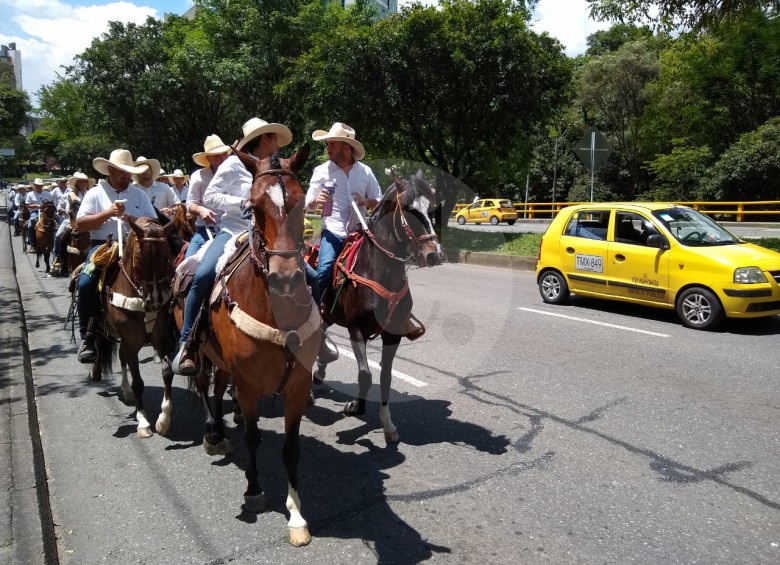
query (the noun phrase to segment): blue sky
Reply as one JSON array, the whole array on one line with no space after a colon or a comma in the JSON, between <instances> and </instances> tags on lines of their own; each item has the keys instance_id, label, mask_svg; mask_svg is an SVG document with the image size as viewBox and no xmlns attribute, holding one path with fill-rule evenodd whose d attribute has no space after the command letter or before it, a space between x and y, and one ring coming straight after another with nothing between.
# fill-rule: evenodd
<instances>
[{"instance_id":1,"label":"blue sky","mask_svg":"<svg viewBox=\"0 0 780 565\"><path fill-rule=\"evenodd\" d=\"M194 2L188 0L0 0L0 44L16 43L16 47L21 51L23 88L31 95L33 103L38 102L35 94L41 86L51 84L63 65L70 65L74 55L82 52L92 41L106 30L108 22L114 20L143 23L148 16L162 18L165 12L183 14ZM539 32L547 32L561 41L568 55L575 56L585 51L585 37L600 29L608 29L609 23L591 21L588 17L586 0L540 0L535 14L533 28ZM399 0L399 4L409 3L409 0ZM436 0L426 0L430 4Z\"/></svg>"}]
</instances>

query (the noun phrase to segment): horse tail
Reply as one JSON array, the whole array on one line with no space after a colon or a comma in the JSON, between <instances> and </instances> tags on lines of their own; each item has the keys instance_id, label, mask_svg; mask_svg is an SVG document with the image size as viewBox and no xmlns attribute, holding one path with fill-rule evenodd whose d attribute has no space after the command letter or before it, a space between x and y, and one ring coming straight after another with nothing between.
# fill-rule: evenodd
<instances>
[{"instance_id":1,"label":"horse tail","mask_svg":"<svg viewBox=\"0 0 780 565\"><path fill-rule=\"evenodd\" d=\"M112 369L113 359L115 351L113 340L104 333L100 331L97 331L96 340L96 362L100 368L101 374L107 375L113 372Z\"/></svg>"}]
</instances>

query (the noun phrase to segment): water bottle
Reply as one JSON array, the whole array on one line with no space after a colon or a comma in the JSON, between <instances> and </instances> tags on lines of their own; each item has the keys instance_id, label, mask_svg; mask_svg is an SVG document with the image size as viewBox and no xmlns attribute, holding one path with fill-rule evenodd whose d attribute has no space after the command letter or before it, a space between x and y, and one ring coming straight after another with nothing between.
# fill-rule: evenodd
<instances>
[{"instance_id":1,"label":"water bottle","mask_svg":"<svg viewBox=\"0 0 780 565\"><path fill-rule=\"evenodd\" d=\"M326 189L330 195L331 199L323 203L322 208L322 217L326 217L332 215L333 205L333 201L332 199L335 192L336 186L336 182L334 178L332 181L327 181L323 183L322 188Z\"/></svg>"}]
</instances>

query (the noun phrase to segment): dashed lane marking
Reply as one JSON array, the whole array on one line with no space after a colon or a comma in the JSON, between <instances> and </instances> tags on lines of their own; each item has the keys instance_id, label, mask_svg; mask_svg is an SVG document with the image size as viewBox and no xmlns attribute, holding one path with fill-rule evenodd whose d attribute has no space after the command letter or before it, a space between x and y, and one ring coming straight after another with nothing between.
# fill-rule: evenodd
<instances>
[{"instance_id":1,"label":"dashed lane marking","mask_svg":"<svg viewBox=\"0 0 780 565\"><path fill-rule=\"evenodd\" d=\"M392 372L393 377L397 378L419 388L428 386L428 383L424 382L402 372L393 369ZM343 347L338 347L339 353L353 360L357 360L353 352ZM367 360L370 367L381 370L381 365L373 360Z\"/></svg>"}]
</instances>

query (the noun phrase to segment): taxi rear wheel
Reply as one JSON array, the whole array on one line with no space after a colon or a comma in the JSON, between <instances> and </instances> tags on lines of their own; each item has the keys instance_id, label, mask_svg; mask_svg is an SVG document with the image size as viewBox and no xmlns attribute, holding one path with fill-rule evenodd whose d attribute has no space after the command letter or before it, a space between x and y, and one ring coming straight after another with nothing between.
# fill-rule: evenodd
<instances>
[{"instance_id":1,"label":"taxi rear wheel","mask_svg":"<svg viewBox=\"0 0 780 565\"><path fill-rule=\"evenodd\" d=\"M682 292L677 301L677 309L678 315L684 325L692 329L707 330L712 330L718 327L724 319L724 311L717 297L714 293L707 289L702 287L692 287Z\"/></svg>"},{"instance_id":2,"label":"taxi rear wheel","mask_svg":"<svg viewBox=\"0 0 780 565\"><path fill-rule=\"evenodd\" d=\"M561 273L553 270L549 270L542 273L538 284L541 297L545 303L554 304L564 304L568 299L570 294L566 280Z\"/></svg>"},{"instance_id":3,"label":"taxi rear wheel","mask_svg":"<svg viewBox=\"0 0 780 565\"><path fill-rule=\"evenodd\" d=\"M459 225L463 225L467 222L466 221L464 216L458 216L457 218L457 222Z\"/></svg>"},{"instance_id":4,"label":"taxi rear wheel","mask_svg":"<svg viewBox=\"0 0 780 565\"><path fill-rule=\"evenodd\" d=\"M498 217L494 216L491 216L490 219L490 224L494 226L499 224L499 220Z\"/></svg>"}]
</instances>

